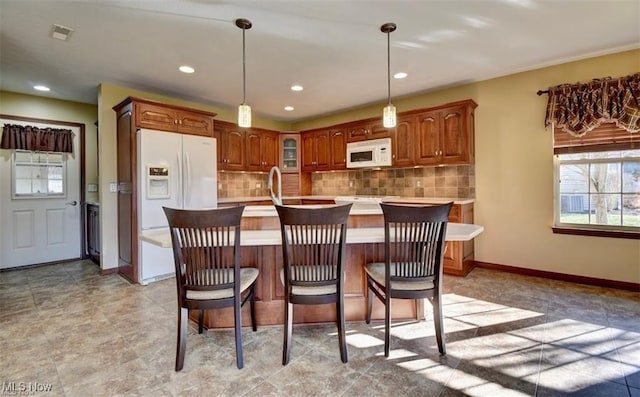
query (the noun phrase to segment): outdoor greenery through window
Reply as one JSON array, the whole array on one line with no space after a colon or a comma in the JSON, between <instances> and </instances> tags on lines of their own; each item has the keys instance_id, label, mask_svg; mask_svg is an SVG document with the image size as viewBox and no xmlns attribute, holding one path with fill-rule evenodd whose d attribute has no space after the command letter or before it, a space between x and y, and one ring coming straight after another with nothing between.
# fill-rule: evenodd
<instances>
[{"instance_id":1,"label":"outdoor greenery through window","mask_svg":"<svg viewBox=\"0 0 640 397\"><path fill-rule=\"evenodd\" d=\"M625 230L640 231L640 149L607 151L563 154L556 154L556 224L572 226L581 225L608 230Z\"/></svg>"},{"instance_id":2,"label":"outdoor greenery through window","mask_svg":"<svg viewBox=\"0 0 640 397\"><path fill-rule=\"evenodd\" d=\"M41 152L15 150L13 158L13 198L39 198L54 197L59 198L65 196L65 175L65 157L63 153Z\"/></svg>"}]
</instances>

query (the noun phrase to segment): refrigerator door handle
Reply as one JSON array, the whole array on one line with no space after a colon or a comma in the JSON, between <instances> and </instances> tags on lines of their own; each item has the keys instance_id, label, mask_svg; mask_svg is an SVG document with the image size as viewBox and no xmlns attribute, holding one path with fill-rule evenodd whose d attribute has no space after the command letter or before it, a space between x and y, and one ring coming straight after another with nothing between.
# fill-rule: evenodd
<instances>
[{"instance_id":1,"label":"refrigerator door handle","mask_svg":"<svg viewBox=\"0 0 640 397\"><path fill-rule=\"evenodd\" d=\"M185 196L185 200L184 207L186 207L188 202L189 203L190 203L191 195L191 168L190 157L188 152L185 152L184 156L185 160L186 174L186 184L184 196Z\"/></svg>"},{"instance_id":2,"label":"refrigerator door handle","mask_svg":"<svg viewBox=\"0 0 640 397\"><path fill-rule=\"evenodd\" d=\"M182 164L181 153L176 151L178 170L177 174L178 176L178 182L179 190L181 191L177 192L177 193L179 197L179 201L178 205L179 207L183 207L184 205L183 201L184 201L183 191L182 187L183 181L183 173Z\"/></svg>"}]
</instances>

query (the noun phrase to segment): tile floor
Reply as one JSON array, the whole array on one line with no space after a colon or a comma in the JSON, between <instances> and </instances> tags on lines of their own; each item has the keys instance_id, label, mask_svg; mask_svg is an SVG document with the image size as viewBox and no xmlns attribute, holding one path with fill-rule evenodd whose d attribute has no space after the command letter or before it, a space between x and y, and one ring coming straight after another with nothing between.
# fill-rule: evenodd
<instances>
[{"instance_id":1,"label":"tile floor","mask_svg":"<svg viewBox=\"0 0 640 397\"><path fill-rule=\"evenodd\" d=\"M69 396L360 396L556 396L567 395L640 397L640 293L607 289L477 269L466 278L446 277L444 300L445 326L448 356L438 356L432 321L393 323L392 352L388 360L383 357L383 329L380 324L348 323L349 363L341 364L334 325L295 326L290 364L281 366L282 327L260 327L256 333L244 329L244 370L236 369L232 331L207 331L199 336L192 325L188 338L184 371L174 372L176 314L174 280L165 280L145 287L129 284L117 275L100 276L96 264L84 261L0 273L0 395ZM21 386L28 390L19 394Z\"/></svg>"}]
</instances>

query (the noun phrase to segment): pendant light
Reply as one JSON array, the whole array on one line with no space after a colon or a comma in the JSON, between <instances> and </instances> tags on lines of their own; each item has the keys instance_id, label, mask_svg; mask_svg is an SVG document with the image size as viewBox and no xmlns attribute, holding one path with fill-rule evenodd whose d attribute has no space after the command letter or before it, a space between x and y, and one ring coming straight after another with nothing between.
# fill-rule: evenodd
<instances>
[{"instance_id":1,"label":"pendant light","mask_svg":"<svg viewBox=\"0 0 640 397\"><path fill-rule=\"evenodd\" d=\"M243 99L241 103L238 108L238 126L241 127L247 128L251 127L251 107L245 103L246 95L246 78L245 55L245 30L250 29L252 26L250 20L240 18L235 21L236 26L242 29L242 44L243 66Z\"/></svg>"},{"instance_id":2,"label":"pendant light","mask_svg":"<svg viewBox=\"0 0 640 397\"><path fill-rule=\"evenodd\" d=\"M390 33L396 30L396 23L385 23L380 28L382 32L387 34L387 64L388 68L387 72L388 76L388 104L384 107L383 112L383 126L386 128L392 128L396 126L396 110L395 106L391 103L390 88L390 77L391 79L390 70Z\"/></svg>"}]
</instances>

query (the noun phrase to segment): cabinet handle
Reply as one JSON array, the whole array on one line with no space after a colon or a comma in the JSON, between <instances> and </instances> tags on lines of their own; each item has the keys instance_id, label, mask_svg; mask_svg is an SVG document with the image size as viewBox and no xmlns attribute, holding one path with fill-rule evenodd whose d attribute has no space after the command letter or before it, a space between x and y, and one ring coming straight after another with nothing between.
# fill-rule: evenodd
<instances>
[{"instance_id":1,"label":"cabinet handle","mask_svg":"<svg viewBox=\"0 0 640 397\"><path fill-rule=\"evenodd\" d=\"M174 119L174 124L178 124L178 120Z\"/></svg>"}]
</instances>

